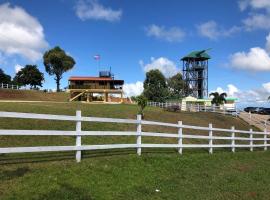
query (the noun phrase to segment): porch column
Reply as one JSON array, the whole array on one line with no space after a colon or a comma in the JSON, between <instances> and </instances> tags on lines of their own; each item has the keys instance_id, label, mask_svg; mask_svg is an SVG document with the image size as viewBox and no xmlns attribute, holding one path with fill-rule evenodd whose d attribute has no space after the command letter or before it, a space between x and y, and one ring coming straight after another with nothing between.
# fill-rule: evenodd
<instances>
[{"instance_id":1,"label":"porch column","mask_svg":"<svg viewBox=\"0 0 270 200\"><path fill-rule=\"evenodd\" d=\"M123 92L121 92L121 103L123 103Z\"/></svg>"},{"instance_id":2,"label":"porch column","mask_svg":"<svg viewBox=\"0 0 270 200\"><path fill-rule=\"evenodd\" d=\"M104 94L104 102L108 102L108 93L106 91Z\"/></svg>"},{"instance_id":3,"label":"porch column","mask_svg":"<svg viewBox=\"0 0 270 200\"><path fill-rule=\"evenodd\" d=\"M90 96L89 92L87 92L87 102L90 102L89 98Z\"/></svg>"}]
</instances>

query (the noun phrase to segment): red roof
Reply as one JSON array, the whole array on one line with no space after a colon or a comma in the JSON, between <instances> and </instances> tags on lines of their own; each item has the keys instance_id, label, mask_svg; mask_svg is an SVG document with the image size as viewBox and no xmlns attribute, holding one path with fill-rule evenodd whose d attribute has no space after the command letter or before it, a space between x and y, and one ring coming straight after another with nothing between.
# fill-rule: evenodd
<instances>
[{"instance_id":1,"label":"red roof","mask_svg":"<svg viewBox=\"0 0 270 200\"><path fill-rule=\"evenodd\" d=\"M76 76L71 76L70 78L69 76L69 81L119 81L123 82L121 81L125 82L122 80L115 80L110 77L92 77Z\"/></svg>"}]
</instances>

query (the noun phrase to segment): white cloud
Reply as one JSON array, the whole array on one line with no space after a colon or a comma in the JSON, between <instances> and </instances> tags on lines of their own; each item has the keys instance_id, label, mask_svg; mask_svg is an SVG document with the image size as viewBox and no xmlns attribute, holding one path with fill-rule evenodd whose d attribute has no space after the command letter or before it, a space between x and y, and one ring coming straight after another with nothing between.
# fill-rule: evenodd
<instances>
[{"instance_id":1,"label":"white cloud","mask_svg":"<svg viewBox=\"0 0 270 200\"><path fill-rule=\"evenodd\" d=\"M226 92L229 98L230 97L234 97L238 98L240 102L249 102L262 101L266 101L268 97L270 94L270 82L266 83L265 83L259 88L257 88L249 90L244 91L237 88L235 85L231 84L227 85L227 88L225 89L218 87L215 91L220 92L218 93Z\"/></svg>"},{"instance_id":2,"label":"white cloud","mask_svg":"<svg viewBox=\"0 0 270 200\"><path fill-rule=\"evenodd\" d=\"M249 0L241 0L237 2L239 3L238 4L241 11L244 11L249 5Z\"/></svg>"},{"instance_id":3,"label":"white cloud","mask_svg":"<svg viewBox=\"0 0 270 200\"><path fill-rule=\"evenodd\" d=\"M248 17L245 19L243 21L244 26L247 31L250 31L258 29L266 29L266 30L270 29L270 1L268 0L241 0L237 3L239 3L239 7L241 11L248 10L246 9L250 8L252 12L250 12Z\"/></svg>"},{"instance_id":4,"label":"white cloud","mask_svg":"<svg viewBox=\"0 0 270 200\"><path fill-rule=\"evenodd\" d=\"M270 53L270 32L266 38L266 43L265 48L268 53Z\"/></svg>"},{"instance_id":5,"label":"white cloud","mask_svg":"<svg viewBox=\"0 0 270 200\"><path fill-rule=\"evenodd\" d=\"M229 84L228 83L227 88L225 91L223 88L219 87L216 87L218 88L214 91L211 92L225 93L223 92L227 93L228 97L235 97L236 95L239 91L239 89L235 86L233 84Z\"/></svg>"},{"instance_id":6,"label":"white cloud","mask_svg":"<svg viewBox=\"0 0 270 200\"><path fill-rule=\"evenodd\" d=\"M79 0L75 6L76 14L82 21L89 19L99 20L103 20L111 22L118 21L121 19L122 14L122 10L114 10L108 7L108 8L105 7L98 2L98 0Z\"/></svg>"},{"instance_id":7,"label":"white cloud","mask_svg":"<svg viewBox=\"0 0 270 200\"><path fill-rule=\"evenodd\" d=\"M124 84L123 89L125 95L129 97L133 96L137 96L141 94L142 93L144 88L143 87L143 82L137 81L136 83L132 83Z\"/></svg>"},{"instance_id":8,"label":"white cloud","mask_svg":"<svg viewBox=\"0 0 270 200\"><path fill-rule=\"evenodd\" d=\"M18 64L16 64L14 68L16 73L17 73L24 67Z\"/></svg>"},{"instance_id":9,"label":"white cloud","mask_svg":"<svg viewBox=\"0 0 270 200\"><path fill-rule=\"evenodd\" d=\"M35 61L39 60L42 56L42 50L48 46L48 44L45 39L42 26L37 19L30 15L22 8L17 6L13 7L8 3L0 5L0 51L8 55L13 55L15 54L23 56L31 61Z\"/></svg>"},{"instance_id":10,"label":"white cloud","mask_svg":"<svg viewBox=\"0 0 270 200\"><path fill-rule=\"evenodd\" d=\"M170 42L181 42L184 38L186 35L186 34L183 30L178 27L165 28L164 26L160 26L153 24L145 28L147 36L154 37L158 39L164 40Z\"/></svg>"},{"instance_id":11,"label":"white cloud","mask_svg":"<svg viewBox=\"0 0 270 200\"><path fill-rule=\"evenodd\" d=\"M244 70L255 71L270 71L270 58L269 54L270 50L270 33L266 38L266 40L265 49L259 47L255 47L251 48L248 52L243 52L245 51L233 53L230 57L230 63L231 67L238 69Z\"/></svg>"},{"instance_id":12,"label":"white cloud","mask_svg":"<svg viewBox=\"0 0 270 200\"><path fill-rule=\"evenodd\" d=\"M237 3L239 3L239 7L241 11L243 11L247 9L249 7L251 7L253 9L270 9L270 1L268 0L241 0Z\"/></svg>"},{"instance_id":13,"label":"white cloud","mask_svg":"<svg viewBox=\"0 0 270 200\"><path fill-rule=\"evenodd\" d=\"M270 93L270 82L262 84L263 88L268 92Z\"/></svg>"},{"instance_id":14,"label":"white cloud","mask_svg":"<svg viewBox=\"0 0 270 200\"><path fill-rule=\"evenodd\" d=\"M225 29L218 25L215 21L212 20L201 24L197 26L197 29L200 35L208 38L214 40L218 39L220 37L227 37L232 35L235 33L239 32L241 29L240 27L234 26L228 29Z\"/></svg>"},{"instance_id":15,"label":"white cloud","mask_svg":"<svg viewBox=\"0 0 270 200\"><path fill-rule=\"evenodd\" d=\"M168 59L169 58L161 57L156 59L152 57L151 60L151 62L147 64L144 64L143 61L139 61L140 65L142 66L144 71L147 72L153 69L157 69L161 71L164 75L166 77L170 77L180 72L179 68L178 70L174 62Z\"/></svg>"},{"instance_id":16,"label":"white cloud","mask_svg":"<svg viewBox=\"0 0 270 200\"><path fill-rule=\"evenodd\" d=\"M249 50L249 52L239 52L235 53L231 56L230 65L234 68L242 70L257 71L270 71L270 58L267 52L263 49L259 47L254 47Z\"/></svg>"},{"instance_id":17,"label":"white cloud","mask_svg":"<svg viewBox=\"0 0 270 200\"><path fill-rule=\"evenodd\" d=\"M243 20L244 25L246 30L249 31L257 29L270 29L270 15L268 14L255 14L257 13L250 15L249 17Z\"/></svg>"}]
</instances>

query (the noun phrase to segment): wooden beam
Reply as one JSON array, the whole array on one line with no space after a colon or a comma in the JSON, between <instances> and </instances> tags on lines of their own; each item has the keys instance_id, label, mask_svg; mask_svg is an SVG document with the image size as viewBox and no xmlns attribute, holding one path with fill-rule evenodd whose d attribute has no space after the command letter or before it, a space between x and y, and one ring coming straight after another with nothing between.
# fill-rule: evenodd
<instances>
[{"instance_id":1,"label":"wooden beam","mask_svg":"<svg viewBox=\"0 0 270 200\"><path fill-rule=\"evenodd\" d=\"M70 102L76 99L80 96L84 94L86 92L84 91L80 93L74 97L69 100Z\"/></svg>"}]
</instances>

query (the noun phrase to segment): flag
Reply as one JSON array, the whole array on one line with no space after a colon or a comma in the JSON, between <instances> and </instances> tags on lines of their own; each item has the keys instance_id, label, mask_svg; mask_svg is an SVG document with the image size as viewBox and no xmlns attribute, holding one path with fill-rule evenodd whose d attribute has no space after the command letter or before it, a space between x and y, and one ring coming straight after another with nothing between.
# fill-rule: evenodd
<instances>
[{"instance_id":1,"label":"flag","mask_svg":"<svg viewBox=\"0 0 270 200\"><path fill-rule=\"evenodd\" d=\"M100 60L101 56L100 58L100 55L95 55L94 58L96 60Z\"/></svg>"}]
</instances>

